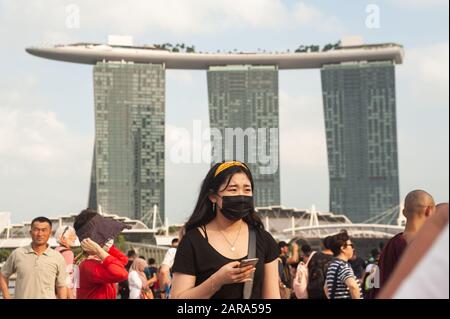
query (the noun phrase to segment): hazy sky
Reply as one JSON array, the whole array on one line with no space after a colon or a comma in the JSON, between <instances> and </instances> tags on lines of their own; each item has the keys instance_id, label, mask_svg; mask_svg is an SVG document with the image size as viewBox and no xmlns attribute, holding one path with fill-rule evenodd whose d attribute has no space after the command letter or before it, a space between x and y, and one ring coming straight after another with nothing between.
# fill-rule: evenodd
<instances>
[{"instance_id":1,"label":"hazy sky","mask_svg":"<svg viewBox=\"0 0 450 319\"><path fill-rule=\"evenodd\" d=\"M12 222L22 222L38 215L52 216L78 212L87 205L90 172L94 138L94 122L92 66L64 63L37 58L27 54L24 49L28 46L78 42L106 42L109 34L133 35L135 44L183 43L195 45L198 51L234 50L251 51L262 49L273 51L297 48L301 44L324 44L337 41L344 35L361 35L366 43L395 42L405 45L405 63L396 68L399 163L401 197L414 188L426 189L439 201L448 201L449 186L449 90L448 0L390 0L376 1L348 0L344 1L252 0L177 0L113 1L0 0L1 75L0 80L0 211L12 212ZM319 70L280 71L281 179L282 204L289 207L308 208L314 203L320 211L328 211L328 176L323 111ZM192 130L193 120L200 120L205 127L209 126L206 71L176 71L168 70L166 91L167 150L175 143L180 129ZM166 209L170 222L182 222L192 211L201 182L208 169L208 164L176 164L166 160ZM379 24L366 25L367 16L379 10ZM78 10L79 21L71 19Z\"/></svg>"}]
</instances>

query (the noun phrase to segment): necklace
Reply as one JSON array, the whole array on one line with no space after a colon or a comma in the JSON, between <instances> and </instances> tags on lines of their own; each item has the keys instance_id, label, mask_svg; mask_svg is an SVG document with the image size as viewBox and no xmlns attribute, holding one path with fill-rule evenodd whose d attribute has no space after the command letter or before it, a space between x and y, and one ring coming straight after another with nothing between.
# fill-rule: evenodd
<instances>
[{"instance_id":1,"label":"necklace","mask_svg":"<svg viewBox=\"0 0 450 319\"><path fill-rule=\"evenodd\" d=\"M239 237L241 231L242 225L243 223L241 222L238 233L233 243L230 242L220 228L219 229L220 232L227 242L229 244L230 248L230 249L233 253L236 249L235 245Z\"/></svg>"}]
</instances>

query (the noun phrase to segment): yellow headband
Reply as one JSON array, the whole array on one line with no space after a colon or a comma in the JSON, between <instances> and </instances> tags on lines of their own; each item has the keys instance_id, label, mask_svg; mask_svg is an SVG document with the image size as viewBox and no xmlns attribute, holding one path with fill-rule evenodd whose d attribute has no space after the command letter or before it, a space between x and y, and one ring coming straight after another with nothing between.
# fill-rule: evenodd
<instances>
[{"instance_id":1,"label":"yellow headband","mask_svg":"<svg viewBox=\"0 0 450 319\"><path fill-rule=\"evenodd\" d=\"M216 177L222 172L227 169L231 167L237 166L245 168L247 171L248 169L248 167L244 164L240 162L234 161L229 161L231 162L226 162L220 165L217 169L215 173L214 177Z\"/></svg>"}]
</instances>

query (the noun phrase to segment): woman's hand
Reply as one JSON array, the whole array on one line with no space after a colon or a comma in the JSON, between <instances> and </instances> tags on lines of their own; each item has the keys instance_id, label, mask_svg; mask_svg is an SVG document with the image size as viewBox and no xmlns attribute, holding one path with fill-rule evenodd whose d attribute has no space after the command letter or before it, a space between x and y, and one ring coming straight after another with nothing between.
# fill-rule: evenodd
<instances>
[{"instance_id":1,"label":"woman's hand","mask_svg":"<svg viewBox=\"0 0 450 319\"><path fill-rule=\"evenodd\" d=\"M109 254L99 245L88 237L81 242L81 246L83 250L84 251L90 255L94 255L98 256L102 260L106 258Z\"/></svg>"},{"instance_id":2,"label":"woman's hand","mask_svg":"<svg viewBox=\"0 0 450 319\"><path fill-rule=\"evenodd\" d=\"M252 276L256 269L253 265L246 266L246 267L239 268L240 262L232 262L225 265L216 272L213 276L214 285L221 286L229 284L243 283L252 280Z\"/></svg>"},{"instance_id":3,"label":"woman's hand","mask_svg":"<svg viewBox=\"0 0 450 319\"><path fill-rule=\"evenodd\" d=\"M159 279L155 276L157 275L154 276L151 278L147 280L147 285L149 286L153 286L158 280Z\"/></svg>"}]
</instances>

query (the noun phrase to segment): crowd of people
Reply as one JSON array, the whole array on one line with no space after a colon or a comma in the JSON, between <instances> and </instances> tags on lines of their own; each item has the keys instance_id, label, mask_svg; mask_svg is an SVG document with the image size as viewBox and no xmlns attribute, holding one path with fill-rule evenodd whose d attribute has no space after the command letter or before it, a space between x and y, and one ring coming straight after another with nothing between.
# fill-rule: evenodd
<instances>
[{"instance_id":1,"label":"crowd of people","mask_svg":"<svg viewBox=\"0 0 450 319\"><path fill-rule=\"evenodd\" d=\"M178 239L174 239L161 266L157 268L155 259L138 256L134 250L129 250L127 256L114 246L112 238L119 233L125 226L118 222L103 217L93 210L87 209L80 213L75 220L74 226L63 226L58 228L54 235L59 245L54 249L49 247L48 242L51 236L53 226L51 220L45 217L36 217L31 224L31 244L13 251L1 269L0 276L0 288L4 299L10 299L9 284L9 279L14 273L16 276L14 294L14 298L19 299L126 299L145 299L166 298L170 290L170 274L164 270L171 269L175 256ZM77 233L81 243L82 253L75 257L72 249L77 239Z\"/></svg>"},{"instance_id":2,"label":"crowd of people","mask_svg":"<svg viewBox=\"0 0 450 319\"><path fill-rule=\"evenodd\" d=\"M31 224L31 245L13 250L0 272L0 287L4 299L10 298L8 283L11 276L16 273L14 298L104 299L277 299L360 299L410 297L408 287L421 287L422 296L448 297L448 203L436 204L432 196L423 190L412 191L405 198L404 214L407 221L404 231L390 239L382 249L373 249L367 261L356 254L354 241L346 230L323 238L321 250L314 250L306 241L290 243L278 242L265 229L255 210L253 195L255 185L249 167L244 163L233 161L213 165L204 180L194 210L159 266L154 259L139 255L133 250L124 253L114 246L114 240L128 225L105 217L90 209L83 210L75 219L73 226L61 226L54 232L59 246L53 250L47 242L52 234L52 223L47 217L36 217ZM72 249L78 237L82 252L76 256ZM421 276L431 268L426 284Z\"/></svg>"},{"instance_id":3,"label":"crowd of people","mask_svg":"<svg viewBox=\"0 0 450 319\"><path fill-rule=\"evenodd\" d=\"M303 244L300 250L297 243L293 242L291 253L287 243L279 242L279 285L282 298L291 299L360 299L389 298L397 297L393 291L407 285L419 288L428 293L417 294L417 289L407 291L403 288L401 297L406 298L420 295L421 297L448 298L448 280L449 274L448 237L444 237L448 229L448 203L435 204L433 197L428 193L422 190L415 190L406 195L403 213L406 218L406 223L404 232L397 234L379 249L374 247L367 261L358 256L351 238L345 230L333 235L324 238L322 242L322 251L318 252L312 250L308 244ZM408 278L400 269L399 263L411 272L413 268L421 269L422 273L418 276L417 271ZM431 246L442 247L441 249L424 248L422 238L427 239ZM429 274L430 264L436 272ZM417 246L423 249L421 256L417 250ZM408 263L404 260L416 260ZM429 282L434 279L433 285ZM440 241L436 240L439 236Z\"/></svg>"}]
</instances>

